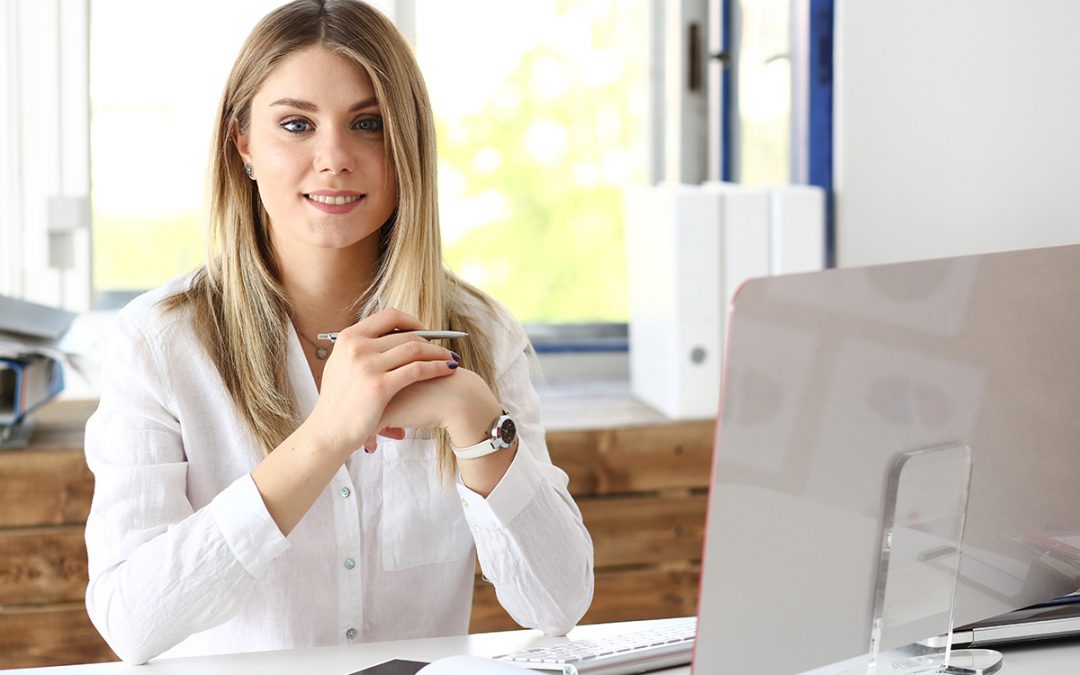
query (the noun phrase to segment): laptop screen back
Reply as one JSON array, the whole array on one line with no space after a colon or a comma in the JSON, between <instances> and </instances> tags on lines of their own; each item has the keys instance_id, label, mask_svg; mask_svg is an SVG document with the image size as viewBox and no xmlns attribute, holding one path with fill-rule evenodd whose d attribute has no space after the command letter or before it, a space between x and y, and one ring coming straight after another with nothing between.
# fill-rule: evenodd
<instances>
[{"instance_id":1,"label":"laptop screen back","mask_svg":"<svg viewBox=\"0 0 1080 675\"><path fill-rule=\"evenodd\" d=\"M958 560L953 621L956 626L1072 591L1080 584L1080 548L1073 560L1060 542L1080 541L1080 355L1080 247L1062 247L775 277L751 281L738 293L729 325L703 564L694 673L796 673L868 652L879 569L890 470L902 454L939 445L970 448L970 485L961 556L943 546L943 560ZM916 585L909 609L915 622L919 613L950 609L952 586Z\"/></svg>"}]
</instances>

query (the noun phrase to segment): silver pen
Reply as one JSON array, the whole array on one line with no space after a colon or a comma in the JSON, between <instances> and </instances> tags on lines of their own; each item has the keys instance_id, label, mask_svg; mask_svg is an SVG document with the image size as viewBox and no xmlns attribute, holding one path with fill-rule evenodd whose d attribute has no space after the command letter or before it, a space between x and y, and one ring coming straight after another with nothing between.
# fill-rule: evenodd
<instances>
[{"instance_id":1,"label":"silver pen","mask_svg":"<svg viewBox=\"0 0 1080 675\"><path fill-rule=\"evenodd\" d=\"M468 332L454 331L432 330L417 330L413 331L399 331L404 334L410 334L429 339L454 339L468 336ZM338 332L332 332L328 333L321 333L317 335L317 339L326 341L335 342L338 336Z\"/></svg>"}]
</instances>

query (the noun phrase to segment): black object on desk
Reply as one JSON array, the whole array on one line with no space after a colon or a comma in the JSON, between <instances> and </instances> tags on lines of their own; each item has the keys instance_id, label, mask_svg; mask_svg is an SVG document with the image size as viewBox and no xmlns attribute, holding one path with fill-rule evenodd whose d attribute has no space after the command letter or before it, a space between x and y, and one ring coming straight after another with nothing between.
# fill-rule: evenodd
<instances>
[{"instance_id":1,"label":"black object on desk","mask_svg":"<svg viewBox=\"0 0 1080 675\"><path fill-rule=\"evenodd\" d=\"M394 659L348 674L351 675L414 675L422 668L428 664L423 662Z\"/></svg>"}]
</instances>

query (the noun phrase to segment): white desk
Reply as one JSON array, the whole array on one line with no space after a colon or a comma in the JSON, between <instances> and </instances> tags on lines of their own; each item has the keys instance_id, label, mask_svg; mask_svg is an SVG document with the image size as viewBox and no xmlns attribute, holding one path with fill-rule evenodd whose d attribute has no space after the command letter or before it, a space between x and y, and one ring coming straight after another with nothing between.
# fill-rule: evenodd
<instances>
[{"instance_id":1,"label":"white desk","mask_svg":"<svg viewBox=\"0 0 1080 675\"><path fill-rule=\"evenodd\" d=\"M143 666L129 666L119 663L92 664L2 671L6 674L47 675L235 675L239 673L257 673L261 675L344 675L393 658L426 661L461 653L485 656L493 656L563 638L544 638L536 631L522 630L464 636L277 651L157 660ZM1031 646L1002 649L1005 657L1001 675L1074 675L1080 671L1080 639L1053 641ZM631 622L582 626L575 629L569 635L579 639L648 628L654 621ZM655 671L658 675L688 675L689 666Z\"/></svg>"}]
</instances>

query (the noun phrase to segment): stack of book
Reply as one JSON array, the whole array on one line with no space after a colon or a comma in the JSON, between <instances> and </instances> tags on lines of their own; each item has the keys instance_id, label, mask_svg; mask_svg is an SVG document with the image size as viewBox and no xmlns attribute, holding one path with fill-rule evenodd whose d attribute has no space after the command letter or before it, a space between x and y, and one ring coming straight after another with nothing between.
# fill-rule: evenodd
<instances>
[{"instance_id":1,"label":"stack of book","mask_svg":"<svg viewBox=\"0 0 1080 675\"><path fill-rule=\"evenodd\" d=\"M33 411L59 394L64 388L64 355L54 346L71 324L74 315L67 311L0 296L0 447L21 447L27 445L34 426Z\"/></svg>"}]
</instances>

